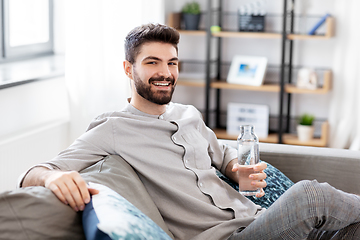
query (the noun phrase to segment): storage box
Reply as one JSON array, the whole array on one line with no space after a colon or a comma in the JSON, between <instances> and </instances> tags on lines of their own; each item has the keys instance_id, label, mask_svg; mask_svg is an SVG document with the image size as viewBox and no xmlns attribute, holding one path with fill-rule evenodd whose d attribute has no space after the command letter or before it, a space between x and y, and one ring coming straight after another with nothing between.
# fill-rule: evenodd
<instances>
[{"instance_id":1,"label":"storage box","mask_svg":"<svg viewBox=\"0 0 360 240\"><path fill-rule=\"evenodd\" d=\"M237 103L228 103L227 116L227 134L234 135L238 135L240 132L240 125L254 125L255 130L255 134L260 138L267 138L268 134L269 122L269 107L266 105L249 104Z\"/></svg>"},{"instance_id":2,"label":"storage box","mask_svg":"<svg viewBox=\"0 0 360 240\"><path fill-rule=\"evenodd\" d=\"M238 14L239 26L239 31L246 32L264 32L265 30L265 15L244 14Z\"/></svg>"}]
</instances>

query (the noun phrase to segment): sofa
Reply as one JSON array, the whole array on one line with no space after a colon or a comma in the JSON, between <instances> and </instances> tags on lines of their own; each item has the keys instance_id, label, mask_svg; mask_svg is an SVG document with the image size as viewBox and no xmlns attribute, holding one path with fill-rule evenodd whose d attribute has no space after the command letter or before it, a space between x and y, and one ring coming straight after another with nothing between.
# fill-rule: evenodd
<instances>
[{"instance_id":1,"label":"sofa","mask_svg":"<svg viewBox=\"0 0 360 240\"><path fill-rule=\"evenodd\" d=\"M94 213L92 203L87 205L85 211L77 213L59 201L48 189L41 187L30 187L0 193L0 239L124 239L115 234L100 236L102 232L97 229L98 220L96 216L94 221ZM260 158L279 170L294 182L307 179L316 179L320 182L327 182L335 187L344 191L360 194L360 152L341 149L337 149L297 146L277 144L260 143ZM127 212L135 215L142 224L129 224L127 231L133 231L130 233L124 233L123 229L119 230L122 234L138 234L142 226L146 227L145 236L154 236L153 239L173 239L172 234L167 228L157 208L139 179L136 173L126 161L119 156L107 156L102 160L90 167L79 172L87 182L99 183L110 189L116 194L117 206L130 206ZM219 141L236 148L236 141L226 140ZM124 226L123 220L129 215L124 215L121 220ZM150 222L150 225L145 225Z\"/></svg>"}]
</instances>

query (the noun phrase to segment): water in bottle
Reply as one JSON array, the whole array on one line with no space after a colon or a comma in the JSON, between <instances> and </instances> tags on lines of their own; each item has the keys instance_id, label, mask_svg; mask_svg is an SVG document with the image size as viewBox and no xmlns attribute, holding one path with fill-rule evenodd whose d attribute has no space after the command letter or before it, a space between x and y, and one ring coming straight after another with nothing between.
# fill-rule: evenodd
<instances>
[{"instance_id":1,"label":"water in bottle","mask_svg":"<svg viewBox=\"0 0 360 240\"><path fill-rule=\"evenodd\" d=\"M254 165L259 164L259 142L258 138L254 132L254 125L241 125L240 128L240 133L237 140L238 146L238 163L241 165L239 171L239 190L241 194L248 196L254 195L260 191L260 189L252 186L251 183L253 180L249 178L250 174L257 173L253 169Z\"/></svg>"}]
</instances>

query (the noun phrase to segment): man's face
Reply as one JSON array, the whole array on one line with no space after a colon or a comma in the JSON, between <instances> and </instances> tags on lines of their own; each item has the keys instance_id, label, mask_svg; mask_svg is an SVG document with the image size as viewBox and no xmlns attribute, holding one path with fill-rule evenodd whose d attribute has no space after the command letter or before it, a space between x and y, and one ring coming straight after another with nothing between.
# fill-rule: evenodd
<instances>
[{"instance_id":1,"label":"man's face","mask_svg":"<svg viewBox=\"0 0 360 240\"><path fill-rule=\"evenodd\" d=\"M133 65L133 79L136 92L145 99L155 104L162 105L169 103L172 97L178 76L178 62L177 51L171 44L158 42L149 42L151 43L146 43L141 47L139 55L137 56Z\"/></svg>"}]
</instances>

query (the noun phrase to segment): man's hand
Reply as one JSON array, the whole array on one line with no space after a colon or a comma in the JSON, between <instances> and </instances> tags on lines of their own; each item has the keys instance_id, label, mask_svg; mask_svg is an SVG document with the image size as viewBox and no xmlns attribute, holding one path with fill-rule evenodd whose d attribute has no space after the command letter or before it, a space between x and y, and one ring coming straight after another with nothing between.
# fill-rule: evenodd
<instances>
[{"instance_id":1,"label":"man's hand","mask_svg":"<svg viewBox=\"0 0 360 240\"><path fill-rule=\"evenodd\" d=\"M254 189L260 188L260 193L255 194L257 198L261 197L265 195L263 188L265 188L267 184L265 180L267 176L265 172L264 171L267 167L267 163L259 163L254 166L251 171L254 171L259 173L254 173L249 175L248 178L252 181L248 183L252 184L248 187L244 188L247 189L256 188ZM238 176L242 174L246 174L248 167L247 165L240 165L237 163L235 163L232 168L232 172L237 172Z\"/></svg>"},{"instance_id":2,"label":"man's hand","mask_svg":"<svg viewBox=\"0 0 360 240\"><path fill-rule=\"evenodd\" d=\"M23 182L22 187L33 186L43 186L51 190L58 198L61 201L65 204L69 205L76 211L80 211L84 210L86 204L90 202L90 194L97 194L98 190L88 187L86 183L77 171L67 171L67 172L55 170L50 170L46 168L40 167L36 167L29 172L26 176Z\"/></svg>"},{"instance_id":3,"label":"man's hand","mask_svg":"<svg viewBox=\"0 0 360 240\"><path fill-rule=\"evenodd\" d=\"M263 189L267 186L267 184L265 180L267 176L265 172L263 171L267 168L267 164L263 162L260 163L255 165L253 169L255 171L259 173L253 173L248 176L251 181L249 181L249 189L254 188L260 188L260 193L255 194L257 198L261 197L265 195L265 193ZM239 183L239 178L240 174L244 174L246 172L247 166L242 166L237 163L237 159L233 159L228 165L226 169L226 175L234 181L238 183Z\"/></svg>"},{"instance_id":4,"label":"man's hand","mask_svg":"<svg viewBox=\"0 0 360 240\"><path fill-rule=\"evenodd\" d=\"M89 188L78 172L74 171L67 172L57 171L50 171L45 177L44 186L52 191L63 203L68 204L76 211L83 211L86 204L90 202L90 194L97 194L98 190L91 188Z\"/></svg>"}]
</instances>

